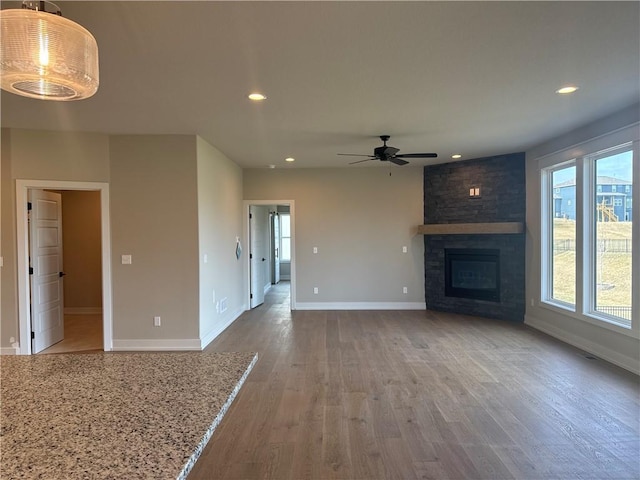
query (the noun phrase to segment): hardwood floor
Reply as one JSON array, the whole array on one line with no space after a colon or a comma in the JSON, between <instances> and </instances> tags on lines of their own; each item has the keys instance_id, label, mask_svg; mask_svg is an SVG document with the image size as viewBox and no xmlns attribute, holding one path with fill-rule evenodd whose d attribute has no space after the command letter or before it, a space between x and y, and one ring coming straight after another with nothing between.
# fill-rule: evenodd
<instances>
[{"instance_id":1,"label":"hardwood floor","mask_svg":"<svg viewBox=\"0 0 640 480\"><path fill-rule=\"evenodd\" d=\"M64 315L64 339L39 353L40 354L63 353L68 353L103 350L103 330L102 314L85 314L79 315Z\"/></svg>"},{"instance_id":2,"label":"hardwood floor","mask_svg":"<svg viewBox=\"0 0 640 480\"><path fill-rule=\"evenodd\" d=\"M258 351L260 360L190 474L189 480L220 479L541 479L636 479L640 477L639 377L602 361L589 359L579 351L524 326L478 318L424 311L289 311L288 284L274 289L263 305L243 315L208 347L206 351Z\"/></svg>"}]
</instances>

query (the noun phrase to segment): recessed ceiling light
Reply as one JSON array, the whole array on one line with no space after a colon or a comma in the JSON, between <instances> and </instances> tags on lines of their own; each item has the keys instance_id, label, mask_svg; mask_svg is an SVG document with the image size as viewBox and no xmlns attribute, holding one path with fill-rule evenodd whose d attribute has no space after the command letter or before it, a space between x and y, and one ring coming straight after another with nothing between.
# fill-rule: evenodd
<instances>
[{"instance_id":1,"label":"recessed ceiling light","mask_svg":"<svg viewBox=\"0 0 640 480\"><path fill-rule=\"evenodd\" d=\"M556 93L561 94L570 94L575 92L579 89L578 88L577 86L569 85L556 90Z\"/></svg>"},{"instance_id":2,"label":"recessed ceiling light","mask_svg":"<svg viewBox=\"0 0 640 480\"><path fill-rule=\"evenodd\" d=\"M260 93L255 92L248 95L248 98L254 101L261 101L266 99L267 97L264 95Z\"/></svg>"},{"instance_id":3,"label":"recessed ceiling light","mask_svg":"<svg viewBox=\"0 0 640 480\"><path fill-rule=\"evenodd\" d=\"M284 160L287 162L293 162L296 160L292 157L289 157Z\"/></svg>"},{"instance_id":4,"label":"recessed ceiling light","mask_svg":"<svg viewBox=\"0 0 640 480\"><path fill-rule=\"evenodd\" d=\"M453 159L458 159L462 157L462 155L460 154L455 154L450 157Z\"/></svg>"}]
</instances>

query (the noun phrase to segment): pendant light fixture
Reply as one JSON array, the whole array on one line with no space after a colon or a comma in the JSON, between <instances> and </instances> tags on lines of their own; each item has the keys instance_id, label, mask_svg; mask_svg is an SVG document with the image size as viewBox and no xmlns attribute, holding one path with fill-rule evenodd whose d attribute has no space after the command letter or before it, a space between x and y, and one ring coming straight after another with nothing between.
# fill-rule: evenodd
<instances>
[{"instance_id":1,"label":"pendant light fixture","mask_svg":"<svg viewBox=\"0 0 640 480\"><path fill-rule=\"evenodd\" d=\"M96 40L88 30L73 21L63 18L57 5L47 1L23 1L21 9L0 10L1 41L0 52L0 83L1 88L12 93L32 98L62 101L78 100L90 97L97 91L99 83L98 50Z\"/></svg>"}]
</instances>

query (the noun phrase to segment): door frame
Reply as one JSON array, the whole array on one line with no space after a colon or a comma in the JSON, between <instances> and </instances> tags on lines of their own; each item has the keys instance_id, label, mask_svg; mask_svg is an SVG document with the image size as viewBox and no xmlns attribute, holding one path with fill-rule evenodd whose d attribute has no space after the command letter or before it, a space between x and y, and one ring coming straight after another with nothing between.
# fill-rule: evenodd
<instances>
[{"instance_id":1,"label":"door frame","mask_svg":"<svg viewBox=\"0 0 640 480\"><path fill-rule=\"evenodd\" d=\"M243 227L243 237L249 242L250 223L249 222L249 209L250 205L263 206L281 205L290 207L291 235L291 267L290 290L290 310L296 310L296 288L295 235L295 200L244 200L243 205L244 218ZM244 297L246 300L247 310L250 310L251 272L248 252L243 259L245 275L246 276ZM248 249L251 246L247 245Z\"/></svg>"},{"instance_id":2,"label":"door frame","mask_svg":"<svg viewBox=\"0 0 640 480\"><path fill-rule=\"evenodd\" d=\"M28 270L29 265L28 226L27 206L29 189L100 191L101 213L101 248L102 270L103 346L104 351L111 351L113 347L112 336L113 336L112 311L110 219L109 200L109 183L44 180L34 180L16 179L16 216L17 250L18 300L19 353L28 355L32 353L30 334L31 330L30 296L30 290Z\"/></svg>"},{"instance_id":3,"label":"door frame","mask_svg":"<svg viewBox=\"0 0 640 480\"><path fill-rule=\"evenodd\" d=\"M270 245L271 249L270 254L271 259L270 278L272 283L277 284L280 280L280 236L281 238L280 229L280 223L279 214L277 210L274 212L270 212ZM274 245L276 241L278 241L278 245ZM278 232L277 239L275 232Z\"/></svg>"}]
</instances>

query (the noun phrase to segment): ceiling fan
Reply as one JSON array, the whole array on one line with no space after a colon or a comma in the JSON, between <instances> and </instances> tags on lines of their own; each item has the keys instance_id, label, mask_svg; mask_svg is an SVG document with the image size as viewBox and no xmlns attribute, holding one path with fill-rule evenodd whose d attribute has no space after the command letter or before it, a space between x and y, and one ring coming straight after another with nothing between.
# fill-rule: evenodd
<instances>
[{"instance_id":1,"label":"ceiling fan","mask_svg":"<svg viewBox=\"0 0 640 480\"><path fill-rule=\"evenodd\" d=\"M390 135L381 135L380 138L383 142L383 146L378 147L374 149L374 155L347 154L343 153L338 153L338 155L351 156L358 156L369 157L362 160L351 162L348 164L356 164L372 160L389 161L397 165L405 165L410 163L403 158L437 158L437 153L420 153L398 154L399 150L398 148L387 146L386 142L390 139Z\"/></svg>"}]
</instances>

